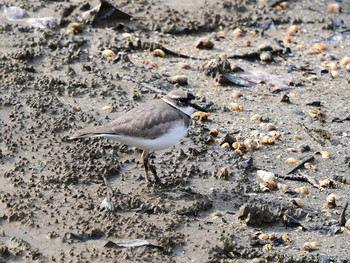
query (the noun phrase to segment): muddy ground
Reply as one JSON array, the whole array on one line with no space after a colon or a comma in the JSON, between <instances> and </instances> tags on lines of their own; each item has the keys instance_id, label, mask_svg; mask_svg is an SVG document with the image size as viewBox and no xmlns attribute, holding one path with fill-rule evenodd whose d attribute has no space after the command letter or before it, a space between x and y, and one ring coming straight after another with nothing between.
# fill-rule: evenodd
<instances>
[{"instance_id":1,"label":"muddy ground","mask_svg":"<svg viewBox=\"0 0 350 263\"><path fill-rule=\"evenodd\" d=\"M288 7L277 10L272 1L177 1L171 4L166 1L111 1L116 7L134 17L131 21L123 20L81 23L81 13L95 6L97 1L17 1L3 1L0 5L0 163L0 261L45 262L330 262L350 262L349 233L337 225L343 207L349 200L349 166L350 146L349 109L350 93L349 74L339 60L350 55L350 38L346 33L340 41L324 41L325 50L312 51L313 44L347 29L332 24L332 19L341 18L346 26L350 26L350 7L347 1L338 1L343 10L338 14L327 11L328 1L288 1ZM152 159L164 184L163 188L153 188L145 185L139 150L104 139L69 141L68 137L78 128L105 123L143 102L159 98L160 93L130 80L146 83L166 93L180 86L169 81L173 75L187 75L188 83L183 88L195 94L210 112L208 119L201 122L194 120L187 134L176 146L154 153ZM128 48L130 38L163 43L169 50L216 62L220 54L233 55L256 51L262 44L280 48L275 39L291 50L267 63L256 60L229 59L229 63L247 63L257 69L292 78L293 83L281 91L264 82L248 88L226 83L218 85L215 79L203 73L203 60L184 59L174 56L154 57L150 51ZM258 149L239 154L231 147L221 147L217 140L230 133L241 145L245 139L261 139L260 134L270 134L265 126L269 121L281 135L274 145L263 145ZM267 191L257 173L258 169L284 175L310 156L315 158L311 163L317 170L301 167L299 171L315 180L316 184L275 178L276 183L284 188ZM8 21L3 11L10 6L22 6L31 17L53 16L59 22L55 29L39 29L20 21ZM113 189L114 213L99 208L107 192L101 175L106 176ZM299 123L311 129L327 130L333 139L316 141L306 133ZM210 39L216 44L212 50L196 49L192 43L203 37ZM114 244L143 238L153 244L125 248ZM71 35L67 29L70 22L80 22L82 31ZM283 43L290 25L297 25L298 29L288 43ZM273 19L277 28L263 31L261 26L266 19ZM334 179L334 186L317 187L321 178ZM284 222L286 214L297 220L302 226ZM231 110L229 106L233 101L244 107L242 111ZM104 57L102 53L106 48L115 52L116 57ZM324 204L331 193L336 194L335 204ZM250 159L254 165L244 168L237 163ZM313 153L327 150L331 158L324 158ZM241 38L231 34L236 27L243 30ZM320 113L312 119L308 111L320 108ZM299 187L307 187L309 194L294 192ZM191 69L178 68L178 62L186 62ZM242 92L242 98L232 98L232 92ZM290 151L305 146L309 146L310 151ZM218 137L208 134L211 129L218 129ZM303 243L317 241L318 245L308 247ZM255 113L263 117L259 120L250 120ZM286 163L287 158L295 158L298 163ZM288 95L290 102L281 102L283 95ZM251 41L251 47L243 46L246 39ZM225 166L227 174L217 174ZM112 247L105 247L109 241L114 242ZM302 70L288 70L293 66ZM155 64L145 64L144 59Z\"/></svg>"}]
</instances>

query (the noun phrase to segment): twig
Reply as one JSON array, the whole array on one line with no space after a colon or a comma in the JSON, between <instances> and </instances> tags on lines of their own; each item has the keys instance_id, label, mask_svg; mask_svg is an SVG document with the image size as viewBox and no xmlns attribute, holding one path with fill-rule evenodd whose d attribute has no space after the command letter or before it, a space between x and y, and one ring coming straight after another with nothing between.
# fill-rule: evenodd
<instances>
[{"instance_id":1,"label":"twig","mask_svg":"<svg viewBox=\"0 0 350 263\"><path fill-rule=\"evenodd\" d=\"M325 145L325 143L319 139L314 135L313 136L312 131L303 124L299 123L299 124L310 137L323 146Z\"/></svg>"},{"instance_id":2,"label":"twig","mask_svg":"<svg viewBox=\"0 0 350 263\"><path fill-rule=\"evenodd\" d=\"M145 88L154 92L163 94L164 96L166 93L166 92L162 90L152 86L144 82L140 82L138 81L134 78L130 76L127 75L122 78L124 80L131 81L138 84L139 85Z\"/></svg>"},{"instance_id":3,"label":"twig","mask_svg":"<svg viewBox=\"0 0 350 263\"><path fill-rule=\"evenodd\" d=\"M313 186L314 187L322 191L324 190L321 186L317 184L315 180L309 176L298 171L298 175L281 175L275 174L275 176L281 179L288 180L299 181L303 182L307 182Z\"/></svg>"},{"instance_id":4,"label":"twig","mask_svg":"<svg viewBox=\"0 0 350 263\"><path fill-rule=\"evenodd\" d=\"M345 226L346 220L345 216L346 210L348 206L348 201L344 206L340 216L339 218L339 222L340 226Z\"/></svg>"},{"instance_id":5,"label":"twig","mask_svg":"<svg viewBox=\"0 0 350 263\"><path fill-rule=\"evenodd\" d=\"M302 167L304 167L302 166L306 163L314 160L314 157L312 156L308 158L303 161L298 165L286 174L288 175L294 173L294 172Z\"/></svg>"}]
</instances>

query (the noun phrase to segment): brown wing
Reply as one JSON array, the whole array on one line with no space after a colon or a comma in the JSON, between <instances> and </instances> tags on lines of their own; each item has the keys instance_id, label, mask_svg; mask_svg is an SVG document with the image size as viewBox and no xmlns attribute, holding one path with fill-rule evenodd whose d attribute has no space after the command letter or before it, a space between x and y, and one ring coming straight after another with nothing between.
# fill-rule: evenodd
<instances>
[{"instance_id":1,"label":"brown wing","mask_svg":"<svg viewBox=\"0 0 350 263\"><path fill-rule=\"evenodd\" d=\"M184 117L186 126L189 126L190 122L190 118L181 111L176 109L162 100L158 100L156 101L151 101L141 105L133 109L106 125L87 128L85 129L79 130L70 138L72 139L96 136L103 134L118 135L125 135L133 137L142 137L150 139L153 139L158 137L173 126L173 122Z\"/></svg>"}]
</instances>

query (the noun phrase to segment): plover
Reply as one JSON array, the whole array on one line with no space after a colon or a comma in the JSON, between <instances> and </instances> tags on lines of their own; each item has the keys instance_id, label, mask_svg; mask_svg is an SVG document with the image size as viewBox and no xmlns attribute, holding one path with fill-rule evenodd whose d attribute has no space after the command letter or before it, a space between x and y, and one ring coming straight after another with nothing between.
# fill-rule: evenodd
<instances>
[{"instance_id":1,"label":"plover","mask_svg":"<svg viewBox=\"0 0 350 263\"><path fill-rule=\"evenodd\" d=\"M171 92L161 99L154 101L150 101L132 109L113 121L105 125L88 128L76 131L70 139L76 139L92 137L103 137L119 141L120 142L143 150L142 159L145 171L145 177L147 184L150 184L148 172L150 170L154 177L154 184L161 184L161 181L157 175L155 168L149 162L149 153L153 151L165 149L170 147L178 142L186 133L190 125L192 113L196 111L205 111L204 109L192 102L196 98L191 93L178 89Z\"/></svg>"}]
</instances>

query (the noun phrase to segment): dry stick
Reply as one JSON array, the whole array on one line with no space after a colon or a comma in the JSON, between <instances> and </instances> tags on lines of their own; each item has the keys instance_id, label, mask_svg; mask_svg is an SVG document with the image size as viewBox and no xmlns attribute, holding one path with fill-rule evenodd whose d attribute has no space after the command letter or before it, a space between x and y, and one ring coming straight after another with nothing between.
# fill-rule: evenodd
<instances>
[{"instance_id":1,"label":"dry stick","mask_svg":"<svg viewBox=\"0 0 350 263\"><path fill-rule=\"evenodd\" d=\"M276 174L276 177L287 180L291 180L298 181L307 182L311 184L314 187L322 191L325 190L320 186L318 185L314 179L309 176L298 171L298 175L280 175Z\"/></svg>"},{"instance_id":2,"label":"dry stick","mask_svg":"<svg viewBox=\"0 0 350 263\"><path fill-rule=\"evenodd\" d=\"M348 206L348 201L344 206L341 214L339 218L339 222L340 226L345 226L346 220L345 216L346 210Z\"/></svg>"},{"instance_id":3,"label":"dry stick","mask_svg":"<svg viewBox=\"0 0 350 263\"><path fill-rule=\"evenodd\" d=\"M323 146L324 144L324 142L323 142L315 136L313 135L309 128L307 128L304 124L298 123L310 137Z\"/></svg>"},{"instance_id":4,"label":"dry stick","mask_svg":"<svg viewBox=\"0 0 350 263\"><path fill-rule=\"evenodd\" d=\"M308 158L303 161L298 165L286 174L288 175L294 173L294 172L304 166L305 163L309 162L314 160L314 157L312 156Z\"/></svg>"}]
</instances>

